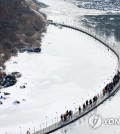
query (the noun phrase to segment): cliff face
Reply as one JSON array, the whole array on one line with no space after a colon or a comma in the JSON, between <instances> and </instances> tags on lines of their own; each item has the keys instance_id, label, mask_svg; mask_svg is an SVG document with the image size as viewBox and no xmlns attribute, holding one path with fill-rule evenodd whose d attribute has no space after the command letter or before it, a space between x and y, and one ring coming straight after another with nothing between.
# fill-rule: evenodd
<instances>
[{"instance_id":1,"label":"cliff face","mask_svg":"<svg viewBox=\"0 0 120 134\"><path fill-rule=\"evenodd\" d=\"M35 9L31 9L31 5L27 1L23 0L0 0L0 66L3 66L4 62L10 58L12 54L13 55L16 55L18 50L19 50L22 48L29 47L27 48L34 47L40 47L41 36L43 32L45 32L46 27L44 15L36 13Z\"/></svg>"}]
</instances>

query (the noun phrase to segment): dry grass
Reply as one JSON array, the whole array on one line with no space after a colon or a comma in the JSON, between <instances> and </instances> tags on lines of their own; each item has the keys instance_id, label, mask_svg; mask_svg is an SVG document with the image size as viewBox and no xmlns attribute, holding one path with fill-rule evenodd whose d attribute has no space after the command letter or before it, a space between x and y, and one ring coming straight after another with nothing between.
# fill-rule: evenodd
<instances>
[{"instance_id":1,"label":"dry grass","mask_svg":"<svg viewBox=\"0 0 120 134\"><path fill-rule=\"evenodd\" d=\"M40 47L41 38L42 33L46 31L46 25L44 16L41 14L42 15L35 14L37 13L33 10L31 10L31 8L36 10L37 8L37 6L30 5L24 0L0 0L0 66L4 66L5 61L9 59L12 55L16 55L17 53L18 52L13 50L18 50L23 47L27 46L28 47L33 47L35 46Z\"/></svg>"}]
</instances>

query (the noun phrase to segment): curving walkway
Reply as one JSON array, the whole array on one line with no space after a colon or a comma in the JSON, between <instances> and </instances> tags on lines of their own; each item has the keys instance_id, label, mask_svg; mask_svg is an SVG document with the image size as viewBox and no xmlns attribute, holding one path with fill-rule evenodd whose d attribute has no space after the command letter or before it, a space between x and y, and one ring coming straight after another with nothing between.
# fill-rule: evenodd
<instances>
[{"instance_id":1,"label":"curving walkway","mask_svg":"<svg viewBox=\"0 0 120 134\"><path fill-rule=\"evenodd\" d=\"M91 106L89 105L85 111L82 111L79 115L79 112L78 111L74 113L73 114L72 118L71 119L67 119L67 121L63 122L60 121L54 124L52 124L52 125L40 130L40 131L33 133L36 134L48 134L53 132L68 125L84 116L96 108L109 98L115 94L120 88L120 79L119 81L112 91L111 93L107 93L104 97L103 94L100 95L97 101L97 103ZM119 49L114 46L113 46L109 44L105 41L104 41L95 35L89 32L90 31L84 31L86 30L77 27L64 24L56 23L52 22L48 22L48 24L56 25L57 26L61 26L73 29L84 33L92 37L100 42L108 48L108 51L110 48L111 52L112 50L117 57L118 59L118 70L116 70L116 74L119 70L120 72L120 66L119 55L119 51L118 51Z\"/></svg>"}]
</instances>

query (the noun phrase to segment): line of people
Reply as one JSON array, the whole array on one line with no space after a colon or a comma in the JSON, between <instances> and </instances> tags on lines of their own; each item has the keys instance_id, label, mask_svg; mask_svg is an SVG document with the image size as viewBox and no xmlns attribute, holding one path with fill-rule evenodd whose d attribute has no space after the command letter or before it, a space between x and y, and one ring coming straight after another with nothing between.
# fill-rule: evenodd
<instances>
[{"instance_id":1,"label":"line of people","mask_svg":"<svg viewBox=\"0 0 120 134\"><path fill-rule=\"evenodd\" d=\"M86 100L85 104L84 102L82 109L81 106L79 106L78 111L79 111L79 115L80 114L85 111L86 111L88 107L91 107L96 104L98 99L99 95L94 96L92 99L89 100Z\"/></svg>"},{"instance_id":2,"label":"line of people","mask_svg":"<svg viewBox=\"0 0 120 134\"><path fill-rule=\"evenodd\" d=\"M104 89L102 90L103 94L104 97L107 93L111 93L113 90L115 86L116 86L120 79L120 72L118 70L118 73L114 76L113 81L106 85Z\"/></svg>"},{"instance_id":3,"label":"line of people","mask_svg":"<svg viewBox=\"0 0 120 134\"><path fill-rule=\"evenodd\" d=\"M108 94L112 92L115 86L116 86L120 79L120 73L118 70L118 72L114 77L112 82L106 85L104 89L102 91L102 95L105 96L108 92ZM85 111L86 111L88 107L92 107L92 106L96 105L97 102L99 97L101 96L98 94L96 95L92 98L93 99L87 100L86 101L81 108L81 106L78 107L79 114L80 114ZM64 122L71 118L72 118L73 112L72 110L69 111L67 110L64 115L63 113L60 117L62 122Z\"/></svg>"},{"instance_id":4,"label":"line of people","mask_svg":"<svg viewBox=\"0 0 120 134\"><path fill-rule=\"evenodd\" d=\"M62 122L68 121L66 120L72 118L73 112L72 110L68 111L68 110L64 113L66 114L61 114L61 118L60 116Z\"/></svg>"}]
</instances>

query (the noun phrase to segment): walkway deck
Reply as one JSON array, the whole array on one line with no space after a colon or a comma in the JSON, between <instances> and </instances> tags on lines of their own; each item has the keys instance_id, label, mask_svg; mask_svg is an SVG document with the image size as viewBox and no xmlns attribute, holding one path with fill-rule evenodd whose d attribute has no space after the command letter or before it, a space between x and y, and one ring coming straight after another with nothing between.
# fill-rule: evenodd
<instances>
[{"instance_id":1,"label":"walkway deck","mask_svg":"<svg viewBox=\"0 0 120 134\"><path fill-rule=\"evenodd\" d=\"M84 116L96 108L109 98L114 95L116 94L116 93L120 88L120 80L119 82L115 87L113 91L109 94L107 94L104 96L101 94L98 99L97 103L92 106L89 105L87 109L86 110L81 112L81 113L80 115L78 111L74 113L72 118L67 120L66 122L62 122L60 121L52 125L47 127L48 128L41 129L40 131L33 133L36 134L48 134L53 132L68 125ZM50 22L49 23L57 26L61 26L73 29L84 33L92 37L100 42L107 47L112 51L113 51L118 58L118 63L120 63L119 60L119 51L116 51L118 50L112 47L114 46L112 46L109 44L108 44L99 38L95 35L84 30L73 26L62 24ZM119 68L120 66L118 66L118 69L117 72L120 68Z\"/></svg>"},{"instance_id":2,"label":"walkway deck","mask_svg":"<svg viewBox=\"0 0 120 134\"><path fill-rule=\"evenodd\" d=\"M109 98L115 94L120 88L120 80L119 82L116 86L114 90L109 94L108 94L105 96L104 97L101 95L98 100L96 104L91 107L89 106L85 111L81 112L81 113L80 115L78 111L74 113L72 118L67 120L66 122L62 122L60 121L46 128L34 133L35 134L48 134L53 132L61 128L65 127L65 126L70 124L74 122L87 114L96 108Z\"/></svg>"}]
</instances>

